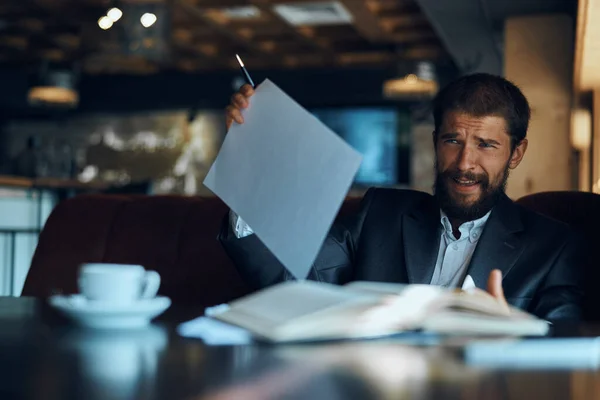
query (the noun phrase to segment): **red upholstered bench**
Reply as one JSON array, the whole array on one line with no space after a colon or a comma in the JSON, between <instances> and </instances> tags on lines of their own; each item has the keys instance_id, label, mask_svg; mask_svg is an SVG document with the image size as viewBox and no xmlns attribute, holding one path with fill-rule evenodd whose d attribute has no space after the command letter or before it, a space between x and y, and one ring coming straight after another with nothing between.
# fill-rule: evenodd
<instances>
[{"instance_id":1,"label":"red upholstered bench","mask_svg":"<svg viewBox=\"0 0 600 400\"><path fill-rule=\"evenodd\" d=\"M140 264L161 274L162 282L160 293L171 297L174 302L183 302L206 306L223 303L246 294L248 290L216 238L228 209L217 197L93 195L81 195L60 203L52 212L41 234L22 293L25 296L45 297L55 292L77 293L76 275L79 265L86 262L102 262ZM357 209L360 198L349 198L339 212L344 215Z\"/></svg>"}]
</instances>

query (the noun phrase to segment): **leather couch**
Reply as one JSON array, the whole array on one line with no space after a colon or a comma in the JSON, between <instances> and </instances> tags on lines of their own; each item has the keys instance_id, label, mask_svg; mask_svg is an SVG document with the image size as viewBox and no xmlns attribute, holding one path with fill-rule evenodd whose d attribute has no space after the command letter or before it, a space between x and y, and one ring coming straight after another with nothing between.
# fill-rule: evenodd
<instances>
[{"instance_id":1,"label":"leather couch","mask_svg":"<svg viewBox=\"0 0 600 400\"><path fill-rule=\"evenodd\" d=\"M23 296L45 297L57 293L69 294L78 292L76 279L79 266L83 263L95 262L137 264L160 273L162 279L159 294L168 296L175 302L206 306L227 302L249 292L233 265L216 238L228 209L217 197L156 196L134 195L104 195L80 195L59 203L51 213L40 236L22 292ZM340 216L352 212L358 208L360 198L347 198L340 211Z\"/></svg>"},{"instance_id":2,"label":"leather couch","mask_svg":"<svg viewBox=\"0 0 600 400\"><path fill-rule=\"evenodd\" d=\"M81 195L60 203L52 212L42 232L22 293L27 296L45 297L53 293L73 293L77 291L76 278L79 265L86 262L105 262L138 264L159 272L162 277L161 294L171 297L174 301L206 306L224 303L249 292L216 238L228 208L216 197L203 197L124 195ZM591 239L600 223L600 195L580 192L546 192L523 197L517 202L536 211L567 223L582 231ZM600 297L591 286L587 291L586 311L589 319L600 320L598 308ZM340 216L354 212L358 207L360 198L347 198L340 212ZM591 268L587 281L597 285L599 273Z\"/></svg>"},{"instance_id":3,"label":"leather couch","mask_svg":"<svg viewBox=\"0 0 600 400\"><path fill-rule=\"evenodd\" d=\"M585 294L584 309L585 319L589 321L600 321L600 291L597 287L600 283L600 268L598 268L598 259L593 249L597 246L598 230L600 226L600 195L588 192L566 191L554 191L537 193L522 197L516 202L539 213L566 223L576 230L582 233L589 256L584 284Z\"/></svg>"}]
</instances>

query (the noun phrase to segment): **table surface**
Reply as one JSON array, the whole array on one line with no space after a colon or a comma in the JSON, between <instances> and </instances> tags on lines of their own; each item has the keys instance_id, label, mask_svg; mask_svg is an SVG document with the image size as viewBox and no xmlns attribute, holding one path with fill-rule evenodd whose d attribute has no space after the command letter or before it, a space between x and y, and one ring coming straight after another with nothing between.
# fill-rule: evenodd
<instances>
[{"instance_id":1,"label":"table surface","mask_svg":"<svg viewBox=\"0 0 600 400\"><path fill-rule=\"evenodd\" d=\"M569 369L481 367L465 363L460 348L451 343L440 346L412 346L397 340L386 340L305 345L288 345L206 346L201 340L178 337L174 329L181 322L201 314L203 310L192 307L173 306L147 329L117 332L90 331L74 326L50 309L44 301L28 298L0 298L0 399L62 399L220 399L439 399L600 399L600 376L596 369L576 368ZM576 336L596 336L600 329L588 326L566 328Z\"/></svg>"}]
</instances>

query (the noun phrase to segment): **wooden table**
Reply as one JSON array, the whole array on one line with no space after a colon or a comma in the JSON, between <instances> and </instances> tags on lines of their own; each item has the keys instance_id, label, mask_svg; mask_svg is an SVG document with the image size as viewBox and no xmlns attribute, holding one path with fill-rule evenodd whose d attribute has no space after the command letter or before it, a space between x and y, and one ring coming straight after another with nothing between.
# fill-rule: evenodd
<instances>
[{"instance_id":1,"label":"wooden table","mask_svg":"<svg viewBox=\"0 0 600 400\"><path fill-rule=\"evenodd\" d=\"M202 312L189 307L173 306L147 330L120 333L88 331L74 327L58 316L41 301L25 298L0 298L0 399L87 399L307 399L561 399L592 399L600 397L600 375L594 370L495 369L470 366L463 362L459 348L451 346L412 346L391 340L314 345L274 346L263 345L210 347L197 340L180 338L173 329L178 323ZM575 330L576 334L595 334L600 329Z\"/></svg>"}]
</instances>

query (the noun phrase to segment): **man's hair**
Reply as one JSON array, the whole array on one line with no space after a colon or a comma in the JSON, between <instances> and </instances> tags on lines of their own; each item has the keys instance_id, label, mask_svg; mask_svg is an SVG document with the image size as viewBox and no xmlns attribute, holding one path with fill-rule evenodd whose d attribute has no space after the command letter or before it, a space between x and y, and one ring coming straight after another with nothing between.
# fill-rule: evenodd
<instances>
[{"instance_id":1,"label":"man's hair","mask_svg":"<svg viewBox=\"0 0 600 400\"><path fill-rule=\"evenodd\" d=\"M433 101L433 110L436 138L445 116L448 112L457 111L476 117L494 116L501 117L505 120L508 132L511 137L511 149L513 150L526 136L531 113L529 103L519 88L509 81L501 77L484 73L477 73L462 77L450 83L439 92Z\"/></svg>"}]
</instances>

